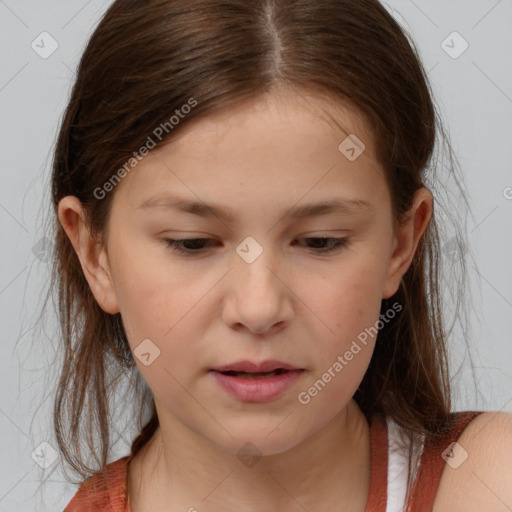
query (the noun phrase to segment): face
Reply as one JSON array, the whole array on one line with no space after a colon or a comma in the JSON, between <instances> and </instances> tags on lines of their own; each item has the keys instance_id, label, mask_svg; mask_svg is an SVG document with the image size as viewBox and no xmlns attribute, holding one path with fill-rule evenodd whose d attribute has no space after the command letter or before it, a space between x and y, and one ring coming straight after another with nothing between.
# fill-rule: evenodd
<instances>
[{"instance_id":1,"label":"face","mask_svg":"<svg viewBox=\"0 0 512 512\"><path fill-rule=\"evenodd\" d=\"M153 151L115 188L108 228L108 240L99 259L109 278L104 281L87 276L98 301L109 313L120 311L138 369L153 391L161 424L201 437L234 454L249 440L264 454L279 453L303 442L343 412L364 376L372 354L382 298L393 295L414 251L413 238L393 232L390 195L382 169L377 161L371 133L357 113L320 97L278 92L190 124L179 136L167 145ZM259 370L289 369L278 376L232 375L220 373L223 366L241 362L276 362ZM341 144L349 134L355 134L367 147L356 160ZM325 112L335 112L346 133L326 121ZM255 372L257 367L234 366L236 371ZM326 203L339 203L334 207L306 208Z\"/></svg>"}]
</instances>

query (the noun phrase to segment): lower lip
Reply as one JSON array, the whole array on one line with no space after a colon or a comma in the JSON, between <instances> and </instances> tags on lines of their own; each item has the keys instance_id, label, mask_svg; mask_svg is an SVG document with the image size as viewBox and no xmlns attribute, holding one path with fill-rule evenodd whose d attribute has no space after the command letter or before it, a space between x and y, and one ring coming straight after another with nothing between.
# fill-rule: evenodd
<instances>
[{"instance_id":1,"label":"lower lip","mask_svg":"<svg viewBox=\"0 0 512 512\"><path fill-rule=\"evenodd\" d=\"M226 391L239 400L247 402L268 402L276 399L285 393L295 382L304 370L291 370L278 375L273 376L266 378L242 378L228 375L215 371L211 371L217 381Z\"/></svg>"}]
</instances>

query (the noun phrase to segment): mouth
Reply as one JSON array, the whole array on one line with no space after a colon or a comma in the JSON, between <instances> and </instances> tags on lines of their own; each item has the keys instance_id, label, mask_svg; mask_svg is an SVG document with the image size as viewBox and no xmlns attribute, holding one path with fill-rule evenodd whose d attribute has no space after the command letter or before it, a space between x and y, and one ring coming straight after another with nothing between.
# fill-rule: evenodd
<instances>
[{"instance_id":1,"label":"mouth","mask_svg":"<svg viewBox=\"0 0 512 512\"><path fill-rule=\"evenodd\" d=\"M230 376L246 379L256 379L267 378L283 374L289 372L290 370L283 369L279 368L269 372L252 372L232 371L228 371L218 372L225 375Z\"/></svg>"},{"instance_id":2,"label":"mouth","mask_svg":"<svg viewBox=\"0 0 512 512\"><path fill-rule=\"evenodd\" d=\"M241 361L213 368L211 370L228 375L235 375L244 378L248 376L253 378L268 377L290 371L298 371L303 369L281 361L273 360L268 360L258 363L251 361Z\"/></svg>"},{"instance_id":3,"label":"mouth","mask_svg":"<svg viewBox=\"0 0 512 512\"><path fill-rule=\"evenodd\" d=\"M245 402L269 402L277 399L285 394L295 383L306 370L278 361L265 361L260 364L248 361L244 361L211 369L210 371L221 388L237 400Z\"/></svg>"}]
</instances>

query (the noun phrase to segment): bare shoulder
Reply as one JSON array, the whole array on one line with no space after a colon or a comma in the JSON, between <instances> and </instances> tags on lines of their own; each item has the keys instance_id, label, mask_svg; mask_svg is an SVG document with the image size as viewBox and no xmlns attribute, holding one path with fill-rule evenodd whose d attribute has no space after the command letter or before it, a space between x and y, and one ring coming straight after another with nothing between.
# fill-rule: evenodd
<instances>
[{"instance_id":1,"label":"bare shoulder","mask_svg":"<svg viewBox=\"0 0 512 512\"><path fill-rule=\"evenodd\" d=\"M447 510L451 512L480 512L484 510L488 512L504 512L512 510L512 414L500 412L487 412L481 414L468 425L460 437L443 472L434 507L434 512L443 512Z\"/></svg>"}]
</instances>

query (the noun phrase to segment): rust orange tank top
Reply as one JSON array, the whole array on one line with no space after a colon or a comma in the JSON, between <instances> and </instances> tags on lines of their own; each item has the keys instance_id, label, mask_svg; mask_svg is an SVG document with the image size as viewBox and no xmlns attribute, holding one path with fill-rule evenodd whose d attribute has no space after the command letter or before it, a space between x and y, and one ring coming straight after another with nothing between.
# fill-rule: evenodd
<instances>
[{"instance_id":1,"label":"rust orange tank top","mask_svg":"<svg viewBox=\"0 0 512 512\"><path fill-rule=\"evenodd\" d=\"M469 412L452 413L451 428L441 435L425 442L411 498L404 512L431 512L445 463L441 455L450 444L458 439L465 428L480 412ZM84 482L63 512L133 512L130 508L126 490L127 467L132 456L128 455L107 465L103 472L93 475ZM386 512L387 499L388 461L388 445L387 424L384 418L377 417L370 420L370 438L371 472L370 491L365 512Z\"/></svg>"}]
</instances>

